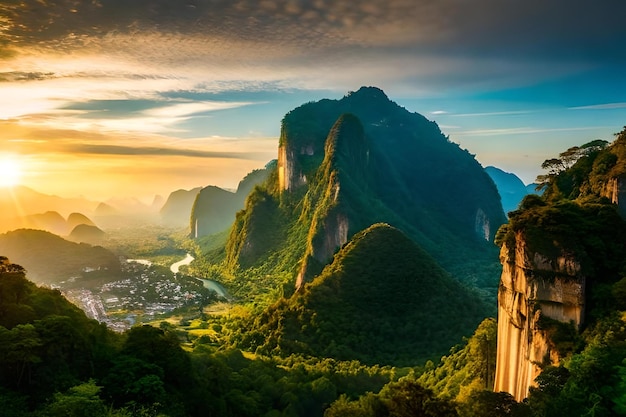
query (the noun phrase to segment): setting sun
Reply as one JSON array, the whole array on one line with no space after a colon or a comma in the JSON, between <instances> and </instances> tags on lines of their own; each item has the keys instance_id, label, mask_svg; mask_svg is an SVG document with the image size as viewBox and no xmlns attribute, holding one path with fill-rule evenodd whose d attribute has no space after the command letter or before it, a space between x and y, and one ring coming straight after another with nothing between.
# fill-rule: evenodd
<instances>
[{"instance_id":1,"label":"setting sun","mask_svg":"<svg viewBox=\"0 0 626 417\"><path fill-rule=\"evenodd\" d=\"M0 187L9 187L14 186L19 184L22 172L21 171L19 163L15 160L8 157L0 159Z\"/></svg>"}]
</instances>

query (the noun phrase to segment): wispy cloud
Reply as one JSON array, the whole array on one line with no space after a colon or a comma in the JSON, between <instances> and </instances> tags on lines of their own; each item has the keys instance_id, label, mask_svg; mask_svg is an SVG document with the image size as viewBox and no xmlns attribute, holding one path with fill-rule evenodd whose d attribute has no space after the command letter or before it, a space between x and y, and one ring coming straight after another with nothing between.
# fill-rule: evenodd
<instances>
[{"instance_id":1,"label":"wispy cloud","mask_svg":"<svg viewBox=\"0 0 626 417\"><path fill-rule=\"evenodd\" d=\"M519 110L517 111L505 111L489 112L469 113L449 114L450 116L459 117L478 117L501 116L516 115L529 114L539 112L539 110Z\"/></svg>"},{"instance_id":2,"label":"wispy cloud","mask_svg":"<svg viewBox=\"0 0 626 417\"><path fill-rule=\"evenodd\" d=\"M626 102L620 102L616 103L608 103L591 105L572 107L569 108L569 110L606 110L621 109L626 108Z\"/></svg>"},{"instance_id":3,"label":"wispy cloud","mask_svg":"<svg viewBox=\"0 0 626 417\"><path fill-rule=\"evenodd\" d=\"M98 144L89 144L75 143L70 145L64 146L65 150L77 154L117 155L128 156L179 156L199 158L215 158L238 159L259 159L260 152L225 152L202 150L198 150L179 148L154 147L144 146L129 146Z\"/></svg>"},{"instance_id":4,"label":"wispy cloud","mask_svg":"<svg viewBox=\"0 0 626 417\"><path fill-rule=\"evenodd\" d=\"M576 131L597 131L600 129L612 128L609 126L588 126L584 127L574 127L552 128L516 127L518 128L487 129L481 129L467 130L455 132L454 136L500 136L515 135L534 134Z\"/></svg>"}]
</instances>

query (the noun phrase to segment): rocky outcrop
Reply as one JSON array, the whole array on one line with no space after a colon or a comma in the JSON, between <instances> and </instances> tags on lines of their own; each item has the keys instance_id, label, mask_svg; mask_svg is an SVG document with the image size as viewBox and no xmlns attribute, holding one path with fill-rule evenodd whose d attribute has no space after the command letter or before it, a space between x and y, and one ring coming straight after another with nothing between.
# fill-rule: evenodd
<instances>
[{"instance_id":1,"label":"rocky outcrop","mask_svg":"<svg viewBox=\"0 0 626 417\"><path fill-rule=\"evenodd\" d=\"M582 324L585 306L585 290L586 278L581 273L581 264L570 255L563 253L558 257L549 258L529 247L523 233L517 231L514 238L502 246L500 257L503 266L498 295L498 339L496 373L494 390L509 392L519 401L527 397L530 387L545 365L558 365L561 358L550 337L550 328L545 323L545 318L564 323L570 323L578 328Z\"/></svg>"},{"instance_id":2,"label":"rocky outcrop","mask_svg":"<svg viewBox=\"0 0 626 417\"><path fill-rule=\"evenodd\" d=\"M617 205L619 214L622 218L626 218L626 175L621 175L621 176L610 178L607 183L604 191L603 195L609 198L613 204Z\"/></svg>"},{"instance_id":3,"label":"rocky outcrop","mask_svg":"<svg viewBox=\"0 0 626 417\"><path fill-rule=\"evenodd\" d=\"M454 274L469 270L458 266L468 262L493 262L497 249L484 243L493 241L495 232L505 219L497 190L493 182L471 154L450 141L434 122L417 113L412 113L393 102L377 87L363 87L339 100L322 100L305 104L287 113L282 121L277 163L262 186L252 191L244 208L238 213L226 246L227 264L234 268L268 265L280 274L292 273L296 289L313 279L354 234L376 223L387 223L407 234ZM270 215L256 215L259 209Z\"/></svg>"},{"instance_id":4,"label":"rocky outcrop","mask_svg":"<svg viewBox=\"0 0 626 417\"><path fill-rule=\"evenodd\" d=\"M272 166L276 164L274 159L263 169L256 169L246 175L240 182L235 193L215 186L209 186L202 188L196 197L191 208L190 223L190 236L194 239L224 231L230 227L235 219L237 211L243 209L245 205L245 200L255 186L259 185L266 180L268 173Z\"/></svg>"},{"instance_id":5,"label":"rocky outcrop","mask_svg":"<svg viewBox=\"0 0 626 417\"><path fill-rule=\"evenodd\" d=\"M475 222L475 231L478 236L488 242L492 233L489 218L486 214L481 208L478 208L476 213Z\"/></svg>"},{"instance_id":6,"label":"rocky outcrop","mask_svg":"<svg viewBox=\"0 0 626 417\"><path fill-rule=\"evenodd\" d=\"M355 200L355 191L362 192L367 188L367 174L369 155L369 151L362 124L358 118L351 114L343 114L337 121L331 130L325 144L325 156L322 166L323 173L318 188L323 191L319 197L308 236L308 243L304 261L296 280L296 288L300 289L307 280L322 271L318 266L325 265L330 261L337 250L347 243L351 226L355 223L348 214L349 208L357 208L358 204Z\"/></svg>"}]
</instances>

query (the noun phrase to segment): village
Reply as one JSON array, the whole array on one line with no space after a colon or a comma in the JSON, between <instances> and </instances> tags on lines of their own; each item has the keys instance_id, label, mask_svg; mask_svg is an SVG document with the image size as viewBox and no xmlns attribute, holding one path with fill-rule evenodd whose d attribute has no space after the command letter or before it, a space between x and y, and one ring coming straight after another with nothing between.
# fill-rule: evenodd
<instances>
[{"instance_id":1,"label":"village","mask_svg":"<svg viewBox=\"0 0 626 417\"><path fill-rule=\"evenodd\" d=\"M75 284L68 288L61 282L57 288L71 301L86 312L87 316L106 324L110 328L116 331L123 332L138 323L149 322L164 318L181 308L190 307L196 307L201 310L204 306L216 301L218 296L215 292L204 287L201 280L178 273L174 273L165 267L146 262L132 260L122 262L122 279L108 282L98 287L86 288L77 288Z\"/></svg>"}]
</instances>

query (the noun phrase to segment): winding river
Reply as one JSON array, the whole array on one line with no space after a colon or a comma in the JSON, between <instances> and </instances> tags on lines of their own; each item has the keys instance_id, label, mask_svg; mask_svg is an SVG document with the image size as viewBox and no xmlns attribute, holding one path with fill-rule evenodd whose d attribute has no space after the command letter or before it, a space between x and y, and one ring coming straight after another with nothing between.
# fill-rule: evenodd
<instances>
[{"instance_id":1,"label":"winding river","mask_svg":"<svg viewBox=\"0 0 626 417\"><path fill-rule=\"evenodd\" d=\"M230 299L226 291L223 286L215 281L207 279L195 278L202 281L204 287L210 290L214 291L221 297L228 299ZM179 272L181 266L189 265L195 258L188 253L187 253L185 258L175 263L170 266L170 270L175 274Z\"/></svg>"}]
</instances>

